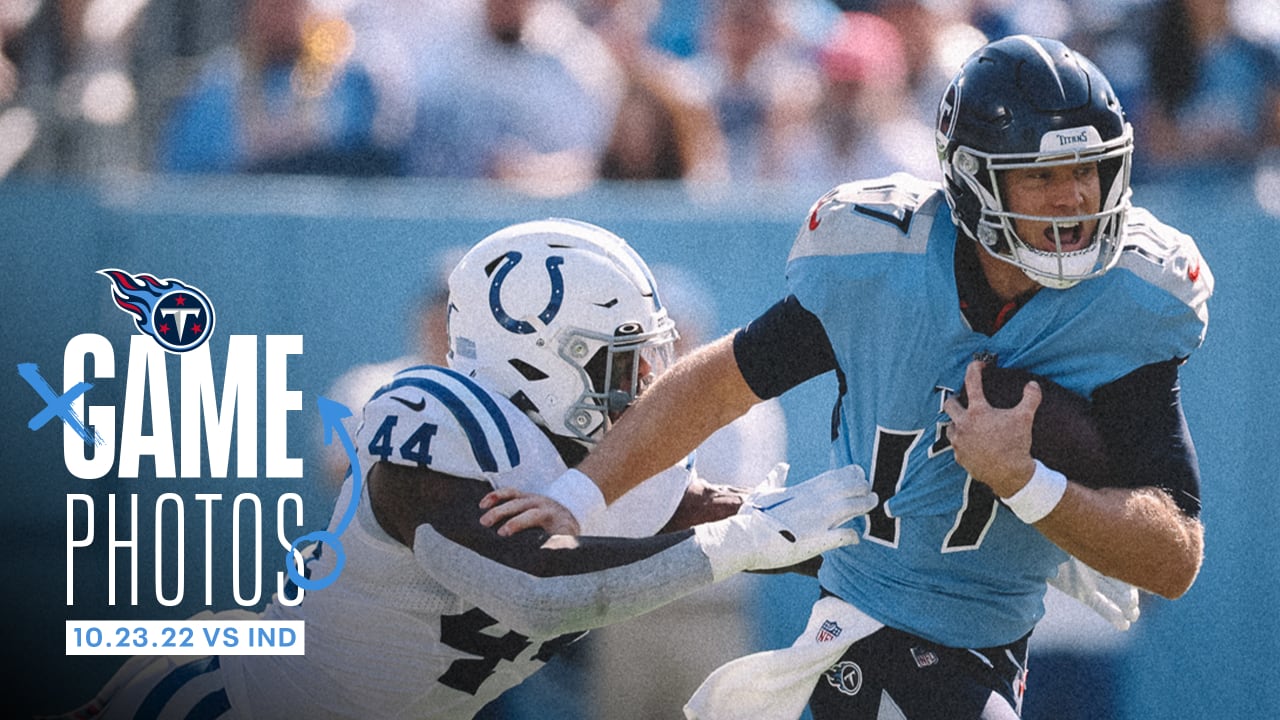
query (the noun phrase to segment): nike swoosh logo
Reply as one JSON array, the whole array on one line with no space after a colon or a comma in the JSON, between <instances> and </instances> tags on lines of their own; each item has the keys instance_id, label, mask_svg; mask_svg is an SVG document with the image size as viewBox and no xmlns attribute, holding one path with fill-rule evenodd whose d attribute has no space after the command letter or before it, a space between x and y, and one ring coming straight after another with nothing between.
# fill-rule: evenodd
<instances>
[{"instance_id":1,"label":"nike swoosh logo","mask_svg":"<svg viewBox=\"0 0 1280 720\"><path fill-rule=\"evenodd\" d=\"M775 503L763 507L757 506L759 510L764 511L768 511L781 505L789 502L795 498L792 496L781 500Z\"/></svg>"},{"instance_id":2,"label":"nike swoosh logo","mask_svg":"<svg viewBox=\"0 0 1280 720\"><path fill-rule=\"evenodd\" d=\"M391 399L400 402L414 412L421 412L425 407L426 403L425 398L420 398L416 403L397 396L392 396Z\"/></svg>"}]
</instances>

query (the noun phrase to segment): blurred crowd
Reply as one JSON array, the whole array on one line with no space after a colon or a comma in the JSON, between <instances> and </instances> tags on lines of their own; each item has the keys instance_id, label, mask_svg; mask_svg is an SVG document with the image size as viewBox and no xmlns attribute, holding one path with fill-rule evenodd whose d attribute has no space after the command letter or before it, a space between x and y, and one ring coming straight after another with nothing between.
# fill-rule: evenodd
<instances>
[{"instance_id":1,"label":"blurred crowd","mask_svg":"<svg viewBox=\"0 0 1280 720\"><path fill-rule=\"evenodd\" d=\"M179 173L283 173L495 179L539 196L568 194L602 179L805 183L819 191L841 180L906 171L935 178L932 127L940 90L964 57L987 39L1020 31L1057 37L1085 52L1112 78L1138 134L1140 180L1205 167L1229 173L1252 167L1280 149L1280 5L1270 0L442 0L3 0L0 14L0 176L81 177L124 171Z\"/></svg>"}]
</instances>

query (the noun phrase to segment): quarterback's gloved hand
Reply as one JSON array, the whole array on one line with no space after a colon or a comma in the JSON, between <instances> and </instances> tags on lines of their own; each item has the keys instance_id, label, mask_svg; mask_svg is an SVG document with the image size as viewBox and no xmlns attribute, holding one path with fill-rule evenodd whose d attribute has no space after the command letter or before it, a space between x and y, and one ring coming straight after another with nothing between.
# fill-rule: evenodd
<instances>
[{"instance_id":1,"label":"quarterback's gloved hand","mask_svg":"<svg viewBox=\"0 0 1280 720\"><path fill-rule=\"evenodd\" d=\"M787 567L832 549L858 542L857 529L840 527L854 517L867 513L877 505L878 500L860 467L851 465L830 470L800 484L760 495L757 502L746 503L737 515L716 522L695 526L694 530L699 544L711 563L714 579L719 581L740 571Z\"/></svg>"},{"instance_id":2,"label":"quarterback's gloved hand","mask_svg":"<svg viewBox=\"0 0 1280 720\"><path fill-rule=\"evenodd\" d=\"M1131 584L1103 575L1074 557L1059 565L1058 575L1047 582L1051 585L1087 606L1120 631L1125 631L1138 619L1140 611L1138 589Z\"/></svg>"}]
</instances>

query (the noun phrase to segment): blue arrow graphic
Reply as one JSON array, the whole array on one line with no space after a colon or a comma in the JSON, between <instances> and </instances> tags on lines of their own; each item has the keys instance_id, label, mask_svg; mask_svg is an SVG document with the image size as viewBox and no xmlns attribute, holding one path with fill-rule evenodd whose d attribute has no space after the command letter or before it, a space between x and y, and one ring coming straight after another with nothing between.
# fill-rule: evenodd
<instances>
[{"instance_id":1,"label":"blue arrow graphic","mask_svg":"<svg viewBox=\"0 0 1280 720\"><path fill-rule=\"evenodd\" d=\"M287 572L291 580L303 590L319 590L325 588L338 578L345 564L345 552L339 538L354 517L361 496L363 476L355 446L341 421L352 414L351 410L340 403L321 396L317 400L318 409L321 415L324 432L324 443L331 446L335 431L340 439L351 464L352 487L350 500L342 517L334 530L322 530L308 533L296 539L287 552L285 562ZM295 556L299 545L309 541L322 542L335 553L335 565L332 571L322 578L307 578L298 571Z\"/></svg>"}]
</instances>

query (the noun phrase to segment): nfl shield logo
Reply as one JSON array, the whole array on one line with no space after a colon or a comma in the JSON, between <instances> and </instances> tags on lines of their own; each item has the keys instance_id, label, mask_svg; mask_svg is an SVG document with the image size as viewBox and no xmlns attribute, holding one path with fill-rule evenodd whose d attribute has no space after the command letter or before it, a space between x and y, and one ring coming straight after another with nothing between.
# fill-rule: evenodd
<instances>
[{"instance_id":1,"label":"nfl shield logo","mask_svg":"<svg viewBox=\"0 0 1280 720\"><path fill-rule=\"evenodd\" d=\"M816 636L816 641L820 643L830 641L841 635L842 629L835 621L827 620L823 622Z\"/></svg>"},{"instance_id":2,"label":"nfl shield logo","mask_svg":"<svg viewBox=\"0 0 1280 720\"><path fill-rule=\"evenodd\" d=\"M912 647L910 651L913 658L919 668L925 668L937 664L940 658L932 650L924 649L917 647Z\"/></svg>"}]
</instances>

